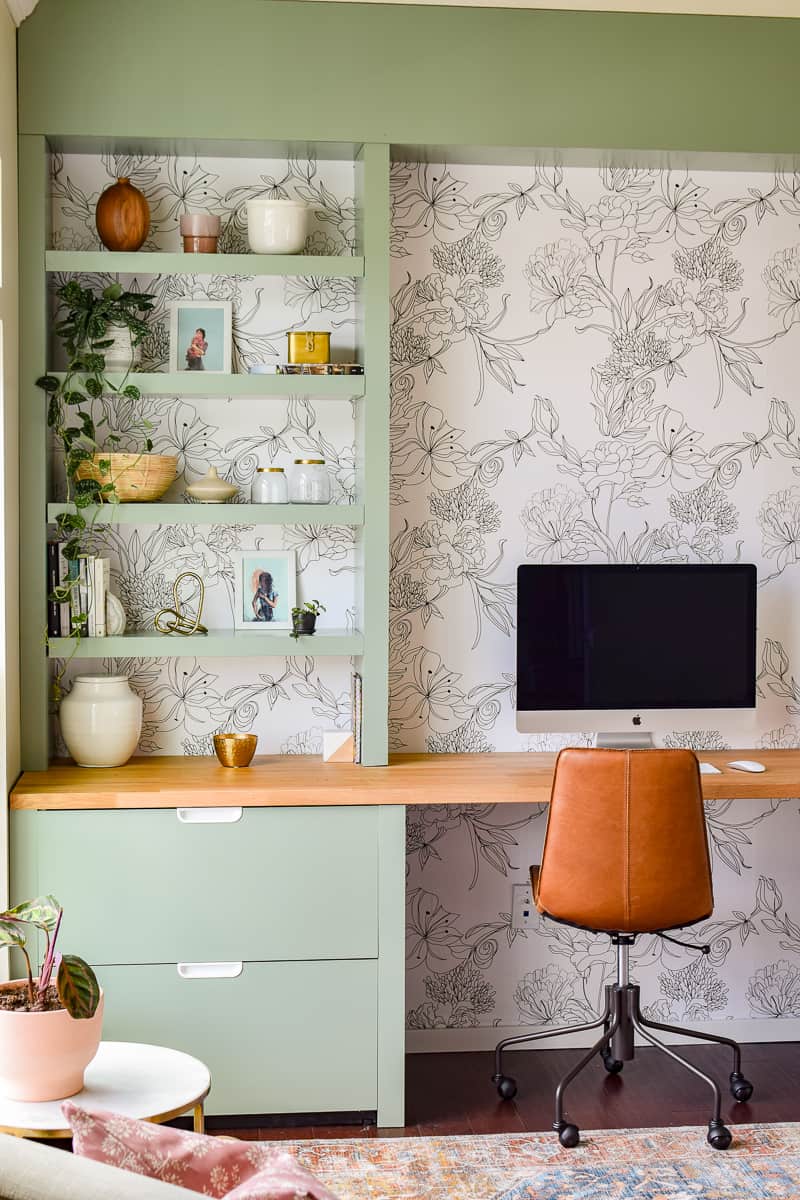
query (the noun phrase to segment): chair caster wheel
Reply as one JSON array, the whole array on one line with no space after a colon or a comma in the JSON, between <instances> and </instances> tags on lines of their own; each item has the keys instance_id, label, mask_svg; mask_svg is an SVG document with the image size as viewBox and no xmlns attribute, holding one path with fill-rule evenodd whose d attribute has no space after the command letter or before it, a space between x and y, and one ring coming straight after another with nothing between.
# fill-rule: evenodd
<instances>
[{"instance_id":1,"label":"chair caster wheel","mask_svg":"<svg viewBox=\"0 0 800 1200\"><path fill-rule=\"evenodd\" d=\"M709 1130L707 1136L707 1140L711 1147L717 1150L726 1150L730 1147L732 1140L732 1136L730 1131L721 1121L713 1120L709 1123Z\"/></svg>"},{"instance_id":2,"label":"chair caster wheel","mask_svg":"<svg viewBox=\"0 0 800 1200\"><path fill-rule=\"evenodd\" d=\"M623 1068L624 1063L614 1057L610 1050L608 1050L602 1053L602 1059L605 1070L611 1075L615 1075L621 1072Z\"/></svg>"},{"instance_id":3,"label":"chair caster wheel","mask_svg":"<svg viewBox=\"0 0 800 1200\"><path fill-rule=\"evenodd\" d=\"M494 1075L492 1081L496 1084L498 1094L502 1100L510 1100L514 1098L517 1093L517 1086L516 1082L513 1078L500 1075Z\"/></svg>"},{"instance_id":4,"label":"chair caster wheel","mask_svg":"<svg viewBox=\"0 0 800 1200\"><path fill-rule=\"evenodd\" d=\"M733 1072L730 1076L730 1090L734 1100L740 1103L744 1103L750 1099L753 1093L753 1086L740 1072Z\"/></svg>"},{"instance_id":5,"label":"chair caster wheel","mask_svg":"<svg viewBox=\"0 0 800 1200\"><path fill-rule=\"evenodd\" d=\"M574 1148L579 1144L580 1138L579 1129L575 1124L562 1122L554 1126L558 1134L560 1144L565 1148Z\"/></svg>"}]
</instances>

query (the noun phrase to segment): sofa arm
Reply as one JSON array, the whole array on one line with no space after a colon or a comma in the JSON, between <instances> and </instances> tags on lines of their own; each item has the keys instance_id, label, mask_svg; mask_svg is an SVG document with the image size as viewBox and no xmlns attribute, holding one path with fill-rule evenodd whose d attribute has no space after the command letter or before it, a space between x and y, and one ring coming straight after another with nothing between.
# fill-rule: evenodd
<instances>
[{"instance_id":1,"label":"sofa arm","mask_svg":"<svg viewBox=\"0 0 800 1200\"><path fill-rule=\"evenodd\" d=\"M197 1200L197 1193L71 1154L62 1150L0 1133L0 1200L121 1200Z\"/></svg>"}]
</instances>

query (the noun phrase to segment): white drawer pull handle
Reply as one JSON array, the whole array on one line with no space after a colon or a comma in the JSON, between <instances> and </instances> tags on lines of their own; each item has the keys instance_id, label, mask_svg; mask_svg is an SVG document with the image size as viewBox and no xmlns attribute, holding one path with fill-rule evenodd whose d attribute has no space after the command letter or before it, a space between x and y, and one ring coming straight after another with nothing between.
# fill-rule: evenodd
<instances>
[{"instance_id":1,"label":"white drawer pull handle","mask_svg":"<svg viewBox=\"0 0 800 1200\"><path fill-rule=\"evenodd\" d=\"M183 823L234 823L241 819L243 811L242 807L238 806L226 807L177 808L177 819Z\"/></svg>"},{"instance_id":2,"label":"white drawer pull handle","mask_svg":"<svg viewBox=\"0 0 800 1200\"><path fill-rule=\"evenodd\" d=\"M243 962L185 962L177 964L177 972L182 979L213 979L236 978L242 974L243 968Z\"/></svg>"}]
</instances>

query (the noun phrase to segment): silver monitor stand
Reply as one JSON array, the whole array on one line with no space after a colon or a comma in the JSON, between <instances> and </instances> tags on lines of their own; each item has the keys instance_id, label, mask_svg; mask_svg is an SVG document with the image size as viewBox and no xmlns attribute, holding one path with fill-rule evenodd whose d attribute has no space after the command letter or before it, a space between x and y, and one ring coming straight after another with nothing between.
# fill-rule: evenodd
<instances>
[{"instance_id":1,"label":"silver monitor stand","mask_svg":"<svg viewBox=\"0 0 800 1200\"><path fill-rule=\"evenodd\" d=\"M595 736L595 747L600 748L631 749L654 749L654 743L652 733L647 731L623 731L619 732L598 732Z\"/></svg>"}]
</instances>

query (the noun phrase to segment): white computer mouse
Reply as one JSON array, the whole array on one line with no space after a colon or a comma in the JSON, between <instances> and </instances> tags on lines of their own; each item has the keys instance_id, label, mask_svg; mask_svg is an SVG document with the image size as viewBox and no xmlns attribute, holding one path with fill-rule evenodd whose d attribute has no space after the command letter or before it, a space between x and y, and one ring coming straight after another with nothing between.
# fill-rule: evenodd
<instances>
[{"instance_id":1,"label":"white computer mouse","mask_svg":"<svg viewBox=\"0 0 800 1200\"><path fill-rule=\"evenodd\" d=\"M745 772L758 773L764 772L766 769L763 764L756 761L748 760L738 760L727 763L728 767Z\"/></svg>"}]
</instances>

